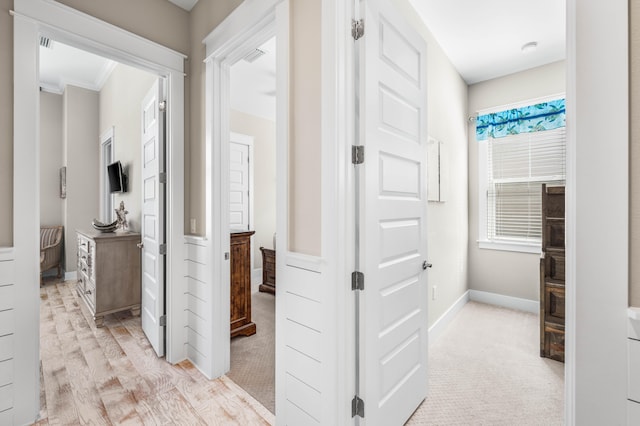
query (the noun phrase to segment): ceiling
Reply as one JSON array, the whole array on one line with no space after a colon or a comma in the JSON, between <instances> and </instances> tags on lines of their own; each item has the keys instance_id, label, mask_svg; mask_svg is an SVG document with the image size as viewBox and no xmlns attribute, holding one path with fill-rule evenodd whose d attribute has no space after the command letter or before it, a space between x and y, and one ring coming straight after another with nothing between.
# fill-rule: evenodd
<instances>
[{"instance_id":1,"label":"ceiling","mask_svg":"<svg viewBox=\"0 0 640 426\"><path fill-rule=\"evenodd\" d=\"M40 85L44 90L60 94L64 91L64 87L68 84L96 91L100 90L117 64L116 62L52 40L41 39L40 58ZM49 47L41 46L48 41Z\"/></svg>"},{"instance_id":2,"label":"ceiling","mask_svg":"<svg viewBox=\"0 0 640 426\"><path fill-rule=\"evenodd\" d=\"M482 0L409 0L432 33L464 80L471 84L565 59L565 0ZM117 63L52 40L52 48L40 48L40 66L41 86L46 90L62 93L65 83L99 91ZM241 60L232 67L231 91L232 95L232 108L266 118L275 119L275 38L259 48L266 53L251 63ZM187 11L194 6L197 0L169 0ZM538 42L535 51L524 53L521 46L532 41Z\"/></svg>"},{"instance_id":3,"label":"ceiling","mask_svg":"<svg viewBox=\"0 0 640 426\"><path fill-rule=\"evenodd\" d=\"M470 84L502 76L564 59L566 50L565 35L565 24L566 20L564 0L433 0L409 0L465 81ZM533 41L537 42L537 50L526 53L522 53L522 45Z\"/></svg>"}]
</instances>

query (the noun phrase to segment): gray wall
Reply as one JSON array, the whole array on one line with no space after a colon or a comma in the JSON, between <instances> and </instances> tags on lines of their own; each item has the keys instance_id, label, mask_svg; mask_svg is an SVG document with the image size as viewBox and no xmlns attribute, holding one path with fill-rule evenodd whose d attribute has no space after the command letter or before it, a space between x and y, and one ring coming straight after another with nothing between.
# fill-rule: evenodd
<instances>
[{"instance_id":1,"label":"gray wall","mask_svg":"<svg viewBox=\"0 0 640 426\"><path fill-rule=\"evenodd\" d=\"M77 229L90 229L92 219L99 217L99 182L97 170L99 169L98 98L98 92L67 85L63 97L63 147L64 163L66 169L67 196L63 203L63 214L65 230L65 271L75 271L77 262L76 241L75 233Z\"/></svg>"},{"instance_id":2,"label":"gray wall","mask_svg":"<svg viewBox=\"0 0 640 426\"><path fill-rule=\"evenodd\" d=\"M40 97L40 225L63 225L63 201L60 197L59 173L63 163L63 133L62 129L63 117L63 96L57 94L41 92Z\"/></svg>"},{"instance_id":3,"label":"gray wall","mask_svg":"<svg viewBox=\"0 0 640 426\"><path fill-rule=\"evenodd\" d=\"M469 285L472 289L532 300L539 300L539 254L519 253L478 248L479 231L478 190L478 151L475 136L475 123L468 125L469 164ZM565 89L566 74L564 60L544 66L469 86L468 115L473 116L480 110L555 94L563 93Z\"/></svg>"}]
</instances>

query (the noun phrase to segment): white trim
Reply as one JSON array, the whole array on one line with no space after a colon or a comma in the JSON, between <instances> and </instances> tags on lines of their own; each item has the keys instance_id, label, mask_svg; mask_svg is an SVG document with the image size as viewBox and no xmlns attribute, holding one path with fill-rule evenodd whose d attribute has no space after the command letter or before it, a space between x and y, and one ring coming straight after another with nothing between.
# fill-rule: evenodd
<instances>
[{"instance_id":1,"label":"white trim","mask_svg":"<svg viewBox=\"0 0 640 426\"><path fill-rule=\"evenodd\" d=\"M629 76L629 1L613 0L607 2L567 0L567 68L568 72L567 97L567 130L566 254L565 395L565 424L627 424L626 409L628 370L627 342L629 275ZM606 215L607 221L606 232L593 232L602 226L602 218ZM606 213L602 208L602 194L606 194ZM602 140L607 140L605 156L602 149ZM606 25L601 24L605 15ZM598 168L590 167L597 162Z\"/></svg>"},{"instance_id":2,"label":"white trim","mask_svg":"<svg viewBox=\"0 0 640 426\"><path fill-rule=\"evenodd\" d=\"M475 290L469 290L469 297L471 301L494 305L517 310L529 312L534 314L538 314L540 309L539 301L532 300L514 297L493 293Z\"/></svg>"},{"instance_id":3,"label":"white trim","mask_svg":"<svg viewBox=\"0 0 640 426\"><path fill-rule=\"evenodd\" d=\"M428 334L429 338L428 340L429 346L433 345L437 341L460 311L470 300L470 291L466 291L449 307L445 313L440 316L429 329Z\"/></svg>"},{"instance_id":4,"label":"white trim","mask_svg":"<svg viewBox=\"0 0 640 426\"><path fill-rule=\"evenodd\" d=\"M105 63L95 81L95 85L98 91L101 91L103 87L118 64L115 61L109 60L105 62Z\"/></svg>"},{"instance_id":5,"label":"white trim","mask_svg":"<svg viewBox=\"0 0 640 426\"><path fill-rule=\"evenodd\" d=\"M113 210L114 206L114 195L108 191L109 185L107 175L107 165L104 159L104 151L106 143L110 143L110 152L111 162L115 161L115 127L112 126L102 133L99 138L99 163L99 208L101 220L107 223L111 222L111 218L113 217L107 209L105 201L107 197L111 197L111 205L109 210Z\"/></svg>"},{"instance_id":6,"label":"white trim","mask_svg":"<svg viewBox=\"0 0 640 426\"><path fill-rule=\"evenodd\" d=\"M184 178L184 90L183 55L59 3L46 0L15 1L14 26L14 230L16 288L22 289L16 296L16 337L19 342L14 373L15 423L21 424L34 422L38 414L39 400L39 311L37 307L39 298L39 162L39 103L38 62L39 36L43 34L60 41L154 73L166 78L169 87L167 122L168 147L167 158L168 169L167 198L168 211L167 236L168 251L167 258L167 361L174 363L184 359L184 279L183 274Z\"/></svg>"},{"instance_id":7,"label":"white trim","mask_svg":"<svg viewBox=\"0 0 640 426\"><path fill-rule=\"evenodd\" d=\"M207 55L205 61L205 161L206 177L205 204L206 236L211 241L212 281L210 299L212 303L212 329L210 342L211 365L203 367L209 377L218 377L230 370L230 332L229 328L230 272L229 261L224 259L224 254L230 251L229 224L229 150L230 128L230 67L257 46L274 36L277 30L279 37L283 27L289 27L289 17L276 12L277 6L286 5L288 0L246 0L204 39ZM276 159L277 181L280 186L281 178L288 166L288 157L281 154L288 151L287 129L288 125L288 41L277 39L277 113L276 126L277 138ZM288 226L288 214L281 214L283 221L278 221L277 228L278 237L286 233L286 229L281 230L278 226ZM287 187L285 180L284 194L281 187L277 186L277 197L283 197ZM289 208L280 209L281 203L277 202L278 211L287 212Z\"/></svg>"},{"instance_id":8,"label":"white trim","mask_svg":"<svg viewBox=\"0 0 640 426\"><path fill-rule=\"evenodd\" d=\"M576 404L576 296L576 283L575 279L576 265L575 243L576 229L576 200L575 196L576 186L576 154L575 150L576 136L576 120L578 116L575 106L577 89L576 85L577 75L576 58L577 50L576 35L577 31L576 12L576 4L578 0L566 0L566 50L567 54L566 65L566 143L565 220L565 245L566 249L565 260L565 348L564 389L564 424L568 426L575 426L576 418L575 414Z\"/></svg>"},{"instance_id":9,"label":"white trim","mask_svg":"<svg viewBox=\"0 0 640 426\"><path fill-rule=\"evenodd\" d=\"M72 271L68 272L65 272L64 275L64 280L66 281L70 281L70 280L74 281L77 280L77 271Z\"/></svg>"},{"instance_id":10,"label":"white trim","mask_svg":"<svg viewBox=\"0 0 640 426\"><path fill-rule=\"evenodd\" d=\"M322 98L321 111L321 182L322 236L323 282L325 289L326 305L323 322L326 331L324 343L327 349L324 379L323 411L327 424L352 424L354 420L351 415L351 401L355 391L355 297L350 285L350 277L355 265L355 216L354 205L355 197L354 168L351 162L351 149L355 125L354 43L351 34L351 21L354 16L355 1L322 0L321 33L322 40L321 47Z\"/></svg>"},{"instance_id":11,"label":"white trim","mask_svg":"<svg viewBox=\"0 0 640 426\"><path fill-rule=\"evenodd\" d=\"M185 235L184 238L184 242L190 244L198 245L202 246L206 246L206 245L208 241L206 237L190 235Z\"/></svg>"},{"instance_id":12,"label":"white trim","mask_svg":"<svg viewBox=\"0 0 640 426\"><path fill-rule=\"evenodd\" d=\"M251 283L251 293L255 293L259 291L259 285L262 284L263 268L254 268L253 270L252 268Z\"/></svg>"},{"instance_id":13,"label":"white trim","mask_svg":"<svg viewBox=\"0 0 640 426\"><path fill-rule=\"evenodd\" d=\"M299 253L290 252L286 252L285 259L285 264L288 266L295 267L297 268L319 273L322 272L323 262L322 258L315 256L307 255Z\"/></svg>"},{"instance_id":14,"label":"white trim","mask_svg":"<svg viewBox=\"0 0 640 426\"><path fill-rule=\"evenodd\" d=\"M14 260L15 256L13 247L0 247L0 261L10 261Z\"/></svg>"},{"instance_id":15,"label":"white trim","mask_svg":"<svg viewBox=\"0 0 640 426\"><path fill-rule=\"evenodd\" d=\"M507 242L487 240L477 241L479 249L487 249L505 251L519 252L537 254L541 254L541 244L512 242Z\"/></svg>"},{"instance_id":16,"label":"white trim","mask_svg":"<svg viewBox=\"0 0 640 426\"><path fill-rule=\"evenodd\" d=\"M477 115L483 115L515 109L537 104L566 98L566 93L559 93L552 95L539 97L525 100L508 104L482 109L477 111Z\"/></svg>"}]
</instances>

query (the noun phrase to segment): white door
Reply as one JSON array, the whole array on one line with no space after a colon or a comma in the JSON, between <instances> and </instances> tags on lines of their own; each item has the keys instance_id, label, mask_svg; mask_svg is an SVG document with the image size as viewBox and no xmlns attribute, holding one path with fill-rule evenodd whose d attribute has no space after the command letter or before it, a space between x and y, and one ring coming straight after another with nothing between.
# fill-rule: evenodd
<instances>
[{"instance_id":1,"label":"white door","mask_svg":"<svg viewBox=\"0 0 640 426\"><path fill-rule=\"evenodd\" d=\"M161 246L165 243L164 207L165 185L161 181L161 173L165 171L164 156L164 112L160 112L160 103L162 99L162 81L158 79L143 100L142 106L142 191L143 197L141 229L143 247L142 252L142 302L141 317L143 330L158 355L163 357L165 350L165 326L161 324L161 318L165 313L165 257L161 252Z\"/></svg>"},{"instance_id":2,"label":"white door","mask_svg":"<svg viewBox=\"0 0 640 426\"><path fill-rule=\"evenodd\" d=\"M360 40L360 126L365 153L363 182L361 187L363 204L361 211L360 251L364 285L360 333L363 338L361 382L365 425L402 425L425 398L427 391L427 275L422 265L426 260L426 210L427 206L426 181L427 134L426 127L426 43L394 8L393 2L382 0L362 0L365 34Z\"/></svg>"},{"instance_id":3,"label":"white door","mask_svg":"<svg viewBox=\"0 0 640 426\"><path fill-rule=\"evenodd\" d=\"M229 202L230 211L229 220L229 225L231 230L240 230L245 231L250 230L250 220L251 198L250 194L251 188L251 167L250 163L252 140L250 136L233 133L231 133L230 144L229 183L230 187Z\"/></svg>"}]
</instances>

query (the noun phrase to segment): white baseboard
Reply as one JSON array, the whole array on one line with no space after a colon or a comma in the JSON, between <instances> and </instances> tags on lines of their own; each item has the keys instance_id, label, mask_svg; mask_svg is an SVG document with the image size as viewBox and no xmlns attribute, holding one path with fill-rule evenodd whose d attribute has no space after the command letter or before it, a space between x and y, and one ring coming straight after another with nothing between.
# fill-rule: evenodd
<instances>
[{"instance_id":1,"label":"white baseboard","mask_svg":"<svg viewBox=\"0 0 640 426\"><path fill-rule=\"evenodd\" d=\"M262 279L263 269L261 268L256 268L252 270L251 283L251 293L255 293L259 291L259 285L262 284Z\"/></svg>"},{"instance_id":2,"label":"white baseboard","mask_svg":"<svg viewBox=\"0 0 640 426\"><path fill-rule=\"evenodd\" d=\"M444 314L440 316L432 326L428 329L428 341L429 345L434 344L439 338L450 323L469 300L470 298L469 291L466 291Z\"/></svg>"},{"instance_id":3,"label":"white baseboard","mask_svg":"<svg viewBox=\"0 0 640 426\"><path fill-rule=\"evenodd\" d=\"M539 314L540 306L538 301L507 296L483 291L473 290L469 290L470 296L470 300L478 302L524 311L536 314Z\"/></svg>"},{"instance_id":4,"label":"white baseboard","mask_svg":"<svg viewBox=\"0 0 640 426\"><path fill-rule=\"evenodd\" d=\"M65 281L72 280L77 280L77 271L72 271L70 272L65 272L64 277Z\"/></svg>"}]
</instances>

